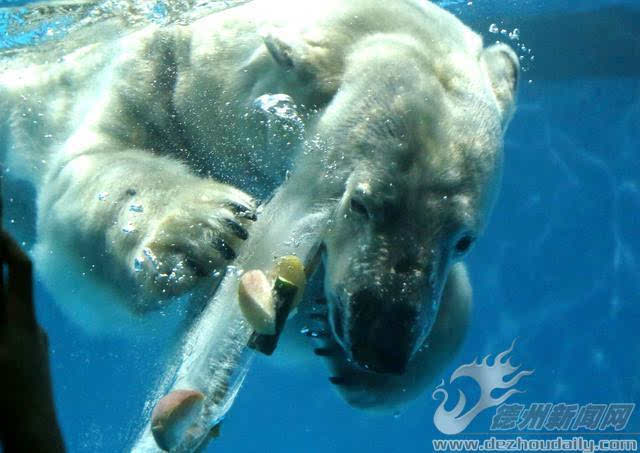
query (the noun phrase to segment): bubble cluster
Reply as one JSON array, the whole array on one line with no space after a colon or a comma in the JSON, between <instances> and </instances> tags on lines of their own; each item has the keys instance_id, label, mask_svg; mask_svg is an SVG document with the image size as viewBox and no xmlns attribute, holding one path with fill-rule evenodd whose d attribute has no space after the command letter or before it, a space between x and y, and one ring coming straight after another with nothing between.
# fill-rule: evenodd
<instances>
[{"instance_id":1,"label":"bubble cluster","mask_svg":"<svg viewBox=\"0 0 640 453\"><path fill-rule=\"evenodd\" d=\"M510 31L505 28L500 28L496 23L492 23L489 27L488 31L492 34L499 34L508 37L518 54L522 72L529 72L531 63L535 60L535 55L532 54L532 49L528 47L523 43L521 41L521 32L519 28L515 27ZM500 43L499 39L496 43Z\"/></svg>"},{"instance_id":2,"label":"bubble cluster","mask_svg":"<svg viewBox=\"0 0 640 453\"><path fill-rule=\"evenodd\" d=\"M254 108L259 111L265 113L269 116L274 116L278 118L291 121L297 123L301 121L297 112L297 107L291 97L285 94L265 94L255 99L254 104Z\"/></svg>"}]
</instances>

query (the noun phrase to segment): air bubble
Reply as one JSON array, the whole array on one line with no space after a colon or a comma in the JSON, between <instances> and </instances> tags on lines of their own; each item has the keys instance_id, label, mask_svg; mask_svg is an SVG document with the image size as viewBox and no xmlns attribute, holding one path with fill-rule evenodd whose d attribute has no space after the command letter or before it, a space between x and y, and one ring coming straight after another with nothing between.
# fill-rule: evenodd
<instances>
[{"instance_id":1,"label":"air bubble","mask_svg":"<svg viewBox=\"0 0 640 453\"><path fill-rule=\"evenodd\" d=\"M274 116L281 119L292 120L295 122L301 121L297 113L295 104L292 98L285 94L265 94L255 99L254 104L255 109L267 114L270 117Z\"/></svg>"},{"instance_id":2,"label":"air bubble","mask_svg":"<svg viewBox=\"0 0 640 453\"><path fill-rule=\"evenodd\" d=\"M226 269L227 274L232 276L234 275L238 277L240 277L243 273L244 272L242 268L234 265L229 265L231 266L227 266L227 271Z\"/></svg>"},{"instance_id":3,"label":"air bubble","mask_svg":"<svg viewBox=\"0 0 640 453\"><path fill-rule=\"evenodd\" d=\"M520 31L518 28L514 28L512 32L509 33L509 38L512 40L519 40L520 38Z\"/></svg>"},{"instance_id":4,"label":"air bubble","mask_svg":"<svg viewBox=\"0 0 640 453\"><path fill-rule=\"evenodd\" d=\"M123 232L127 234L131 233L136 231L136 226L132 222L128 222L122 229Z\"/></svg>"},{"instance_id":5,"label":"air bubble","mask_svg":"<svg viewBox=\"0 0 640 453\"><path fill-rule=\"evenodd\" d=\"M495 34L499 32L499 30L498 26L494 23L492 23L489 28L489 32Z\"/></svg>"},{"instance_id":6,"label":"air bubble","mask_svg":"<svg viewBox=\"0 0 640 453\"><path fill-rule=\"evenodd\" d=\"M143 253L146 259L150 261L156 269L157 271L158 266L157 259L156 257L150 249L145 247L144 249L143 247Z\"/></svg>"}]
</instances>

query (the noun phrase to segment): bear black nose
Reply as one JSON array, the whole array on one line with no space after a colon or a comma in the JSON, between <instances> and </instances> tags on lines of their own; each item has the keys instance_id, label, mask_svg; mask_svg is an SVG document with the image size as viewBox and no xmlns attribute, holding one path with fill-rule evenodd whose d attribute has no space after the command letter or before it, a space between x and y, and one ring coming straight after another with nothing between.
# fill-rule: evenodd
<instances>
[{"instance_id":1,"label":"bear black nose","mask_svg":"<svg viewBox=\"0 0 640 453\"><path fill-rule=\"evenodd\" d=\"M351 358L358 365L366 370L379 373L403 374L415 348L417 314L416 310L399 301L384 300L368 289L357 292L352 298L350 307L351 313L348 329L348 347Z\"/></svg>"}]
</instances>

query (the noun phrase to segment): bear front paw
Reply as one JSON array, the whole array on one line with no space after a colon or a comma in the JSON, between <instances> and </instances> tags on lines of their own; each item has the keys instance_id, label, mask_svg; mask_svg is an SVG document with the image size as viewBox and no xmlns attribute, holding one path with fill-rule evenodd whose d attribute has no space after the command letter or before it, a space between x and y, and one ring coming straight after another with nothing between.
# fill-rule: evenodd
<instances>
[{"instance_id":1,"label":"bear front paw","mask_svg":"<svg viewBox=\"0 0 640 453\"><path fill-rule=\"evenodd\" d=\"M163 300L184 294L205 279L209 280L212 286L217 283L227 267L236 256L236 251L241 242L248 239L250 223L256 220L256 210L253 200L242 192L227 186L215 184L210 187L202 187L192 188L174 199L158 218L151 221L149 225L149 233L144 237L133 258L132 270L142 292L141 297L159 302Z\"/></svg>"}]
</instances>

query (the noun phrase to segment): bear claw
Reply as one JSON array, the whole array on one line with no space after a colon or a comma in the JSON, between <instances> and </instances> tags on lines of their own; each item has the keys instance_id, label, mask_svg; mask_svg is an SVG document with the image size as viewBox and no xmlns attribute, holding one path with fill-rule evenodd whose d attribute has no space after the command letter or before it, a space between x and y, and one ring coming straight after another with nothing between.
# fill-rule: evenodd
<instances>
[{"instance_id":1,"label":"bear claw","mask_svg":"<svg viewBox=\"0 0 640 453\"><path fill-rule=\"evenodd\" d=\"M236 254L232 247L229 246L225 240L220 238L217 238L212 241L213 246L220 252L224 259L231 260L235 258Z\"/></svg>"},{"instance_id":2,"label":"bear claw","mask_svg":"<svg viewBox=\"0 0 640 453\"><path fill-rule=\"evenodd\" d=\"M346 379L344 377L340 376L330 376L329 379L330 382L335 385L343 385L346 383Z\"/></svg>"},{"instance_id":3,"label":"bear claw","mask_svg":"<svg viewBox=\"0 0 640 453\"><path fill-rule=\"evenodd\" d=\"M225 219L225 222L227 226L232 232L234 235L243 240L246 240L248 237L248 231L240 224L234 220L230 219Z\"/></svg>"},{"instance_id":4,"label":"bear claw","mask_svg":"<svg viewBox=\"0 0 640 453\"><path fill-rule=\"evenodd\" d=\"M317 355L320 356L325 357L332 356L336 355L338 351L337 350L336 348L328 347L325 347L321 348L315 348L313 352Z\"/></svg>"},{"instance_id":5,"label":"bear claw","mask_svg":"<svg viewBox=\"0 0 640 453\"><path fill-rule=\"evenodd\" d=\"M249 207L236 202L231 201L227 203L230 208L235 214L253 221L257 220L257 216L252 208Z\"/></svg>"}]
</instances>

